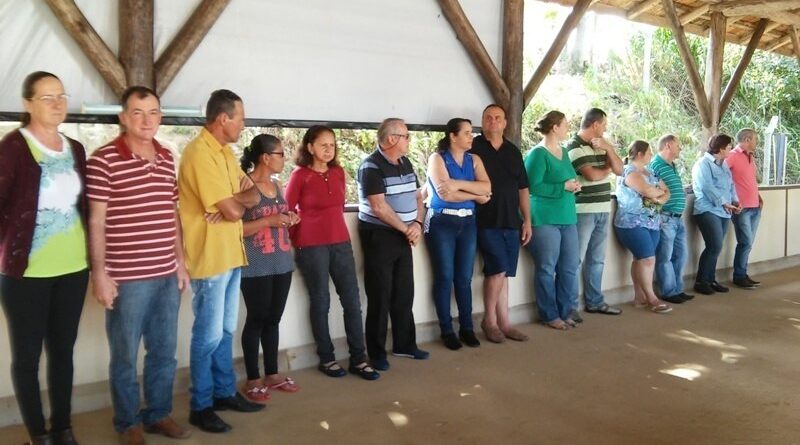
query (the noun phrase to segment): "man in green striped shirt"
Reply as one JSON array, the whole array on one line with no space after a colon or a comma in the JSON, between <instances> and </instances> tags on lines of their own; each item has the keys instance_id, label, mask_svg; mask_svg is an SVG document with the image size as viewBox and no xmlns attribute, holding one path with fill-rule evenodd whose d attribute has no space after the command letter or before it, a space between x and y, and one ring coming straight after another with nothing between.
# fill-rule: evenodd
<instances>
[{"instance_id":1,"label":"man in green striped shirt","mask_svg":"<svg viewBox=\"0 0 800 445\"><path fill-rule=\"evenodd\" d=\"M610 172L622 175L622 163L613 145L603 138L607 125L607 115L602 109L592 108L583 117L580 130L566 146L571 161L581 185L581 191L576 194L576 203L578 222L579 259L583 263L582 278L586 312L612 315L621 315L621 309L609 306L605 301L602 292L602 278L610 213L611 187ZM572 304L575 310L571 318L577 322L583 321L577 312L579 301L577 294Z\"/></svg>"},{"instance_id":2,"label":"man in green striped shirt","mask_svg":"<svg viewBox=\"0 0 800 445\"><path fill-rule=\"evenodd\" d=\"M653 157L649 167L667 186L670 192L670 199L662 206L662 219L659 242L656 252L656 265L655 274L661 290L661 299L678 305L695 297L683 292L684 287L683 278L683 269L687 259L686 232L682 217L685 207L686 199L683 185L674 163L678 158L682 148L679 140L673 135L665 135L660 138L658 142L659 153Z\"/></svg>"}]
</instances>

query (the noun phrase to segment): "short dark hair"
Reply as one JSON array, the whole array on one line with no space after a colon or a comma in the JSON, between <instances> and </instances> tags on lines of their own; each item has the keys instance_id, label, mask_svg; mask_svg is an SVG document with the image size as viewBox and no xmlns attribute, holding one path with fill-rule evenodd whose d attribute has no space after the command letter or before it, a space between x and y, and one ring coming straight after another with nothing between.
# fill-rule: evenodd
<instances>
[{"instance_id":1,"label":"short dark hair","mask_svg":"<svg viewBox=\"0 0 800 445\"><path fill-rule=\"evenodd\" d=\"M718 154L721 150L730 145L732 145L733 139L729 136L725 134L716 134L711 136L709 140L708 145L707 152L711 154Z\"/></svg>"},{"instance_id":2,"label":"short dark hair","mask_svg":"<svg viewBox=\"0 0 800 445\"><path fill-rule=\"evenodd\" d=\"M581 122L581 128L586 129L590 128L594 123L602 121L607 115L602 109L598 108L590 108L584 115Z\"/></svg>"},{"instance_id":3,"label":"short dark hair","mask_svg":"<svg viewBox=\"0 0 800 445\"><path fill-rule=\"evenodd\" d=\"M55 75L49 72L43 71L35 71L26 76L22 85L22 97L27 100L32 100L35 93L35 84L39 81L45 78L53 78L60 81L60 79ZM21 127L25 127L31 123L31 115L27 112L23 112L20 119Z\"/></svg>"},{"instance_id":4,"label":"short dark hair","mask_svg":"<svg viewBox=\"0 0 800 445\"><path fill-rule=\"evenodd\" d=\"M121 96L120 100L122 107L123 111L127 110L128 102L131 96L134 96L139 99L143 99L149 96L155 97L160 106L160 98L156 92L152 89L148 87L144 86L137 85L135 86L131 86L125 89Z\"/></svg>"},{"instance_id":5,"label":"short dark hair","mask_svg":"<svg viewBox=\"0 0 800 445\"><path fill-rule=\"evenodd\" d=\"M243 102L241 98L230 90L224 89L213 91L207 103L206 110L206 123L210 124L214 122L220 114L224 113L230 117L235 113L235 102Z\"/></svg>"},{"instance_id":6,"label":"short dark hair","mask_svg":"<svg viewBox=\"0 0 800 445\"><path fill-rule=\"evenodd\" d=\"M446 125L446 129L444 137L440 139L437 145L437 151L441 153L448 151L450 148L450 134L457 134L461 129L462 125L466 123L470 125L473 123L469 119L463 118L453 118L448 121Z\"/></svg>"},{"instance_id":7,"label":"short dark hair","mask_svg":"<svg viewBox=\"0 0 800 445\"><path fill-rule=\"evenodd\" d=\"M296 151L295 160L295 164L300 166L309 167L313 166L313 157L308 149L308 145L313 144L323 133L329 133L334 136L334 142L335 140L335 132L329 127L320 125L316 125L309 128L303 136L300 147ZM335 167L339 166L338 157L338 145L335 144L335 154L332 160L328 162L328 167Z\"/></svg>"},{"instance_id":8,"label":"short dark hair","mask_svg":"<svg viewBox=\"0 0 800 445\"><path fill-rule=\"evenodd\" d=\"M261 134L254 137L248 146L244 148L242 157L240 159L241 168L245 173L256 167L259 159L263 154L272 154L281 143L280 139L273 135L267 134Z\"/></svg>"},{"instance_id":9,"label":"short dark hair","mask_svg":"<svg viewBox=\"0 0 800 445\"><path fill-rule=\"evenodd\" d=\"M534 130L541 134L545 135L550 133L554 127L560 124L566 118L565 114L561 112L556 110L552 110L545 114L536 124Z\"/></svg>"},{"instance_id":10,"label":"short dark hair","mask_svg":"<svg viewBox=\"0 0 800 445\"><path fill-rule=\"evenodd\" d=\"M505 108L497 103L493 103L488 105L483 109L482 115L486 113L489 109L493 108L497 108L501 110L503 112L504 116L507 116L507 112Z\"/></svg>"}]
</instances>

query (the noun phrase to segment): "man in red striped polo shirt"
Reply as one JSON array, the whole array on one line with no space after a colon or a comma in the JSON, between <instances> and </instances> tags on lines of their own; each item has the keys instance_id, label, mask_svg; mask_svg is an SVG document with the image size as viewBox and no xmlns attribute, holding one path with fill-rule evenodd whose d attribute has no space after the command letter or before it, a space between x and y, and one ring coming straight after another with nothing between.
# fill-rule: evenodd
<instances>
[{"instance_id":1,"label":"man in red striped polo shirt","mask_svg":"<svg viewBox=\"0 0 800 445\"><path fill-rule=\"evenodd\" d=\"M189 437L190 433L171 419L173 385L176 363L177 324L181 293L190 283L183 257L181 230L177 209L178 196L173 156L154 139L161 122L160 100L150 88L135 86L127 89L121 99L123 109L119 116L122 132L116 139L93 153L87 164L87 192L90 202L90 246L93 292L96 298L106 309L106 327L111 356L110 379L114 409L113 422L123 444L144 445L142 423L145 431L181 439ZM146 349L144 364L144 407L140 409L139 388L137 377L137 355L142 338Z\"/></svg>"}]
</instances>

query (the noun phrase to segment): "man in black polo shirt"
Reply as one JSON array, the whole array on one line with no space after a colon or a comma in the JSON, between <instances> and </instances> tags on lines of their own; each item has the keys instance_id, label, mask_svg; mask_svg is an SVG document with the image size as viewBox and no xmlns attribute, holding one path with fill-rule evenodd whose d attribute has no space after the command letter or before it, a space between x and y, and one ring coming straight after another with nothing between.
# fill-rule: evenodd
<instances>
[{"instance_id":1,"label":"man in black polo shirt","mask_svg":"<svg viewBox=\"0 0 800 445\"><path fill-rule=\"evenodd\" d=\"M510 325L508 313L508 277L515 277L520 246L529 243L532 235L528 180L520 150L503 136L507 124L505 111L500 105L492 104L484 109L482 116L482 134L473 140L471 153L478 155L484 164L492 185L492 199L488 202L477 206L478 246L484 260L484 317L481 326L488 340L498 344L506 338L524 342L528 337Z\"/></svg>"}]
</instances>

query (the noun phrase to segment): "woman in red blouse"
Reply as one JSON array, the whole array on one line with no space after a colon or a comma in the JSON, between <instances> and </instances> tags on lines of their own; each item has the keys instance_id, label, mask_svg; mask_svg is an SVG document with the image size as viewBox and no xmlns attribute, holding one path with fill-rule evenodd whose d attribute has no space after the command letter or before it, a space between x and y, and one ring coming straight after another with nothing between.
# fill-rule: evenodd
<instances>
[{"instance_id":1,"label":"woman in red blouse","mask_svg":"<svg viewBox=\"0 0 800 445\"><path fill-rule=\"evenodd\" d=\"M351 243L344 219L345 189L345 174L338 162L335 135L329 127L313 126L307 131L297 152L295 162L297 167L292 173L286 187L286 199L289 209L296 212L301 221L289 231L296 254L295 259L309 293L311 326L320 360L318 369L330 377L342 377L348 373L336 362L328 324L330 303L329 276L333 281L343 307L345 327L350 356L349 371L367 380L379 379L379 375L366 361L360 298Z\"/></svg>"}]
</instances>

